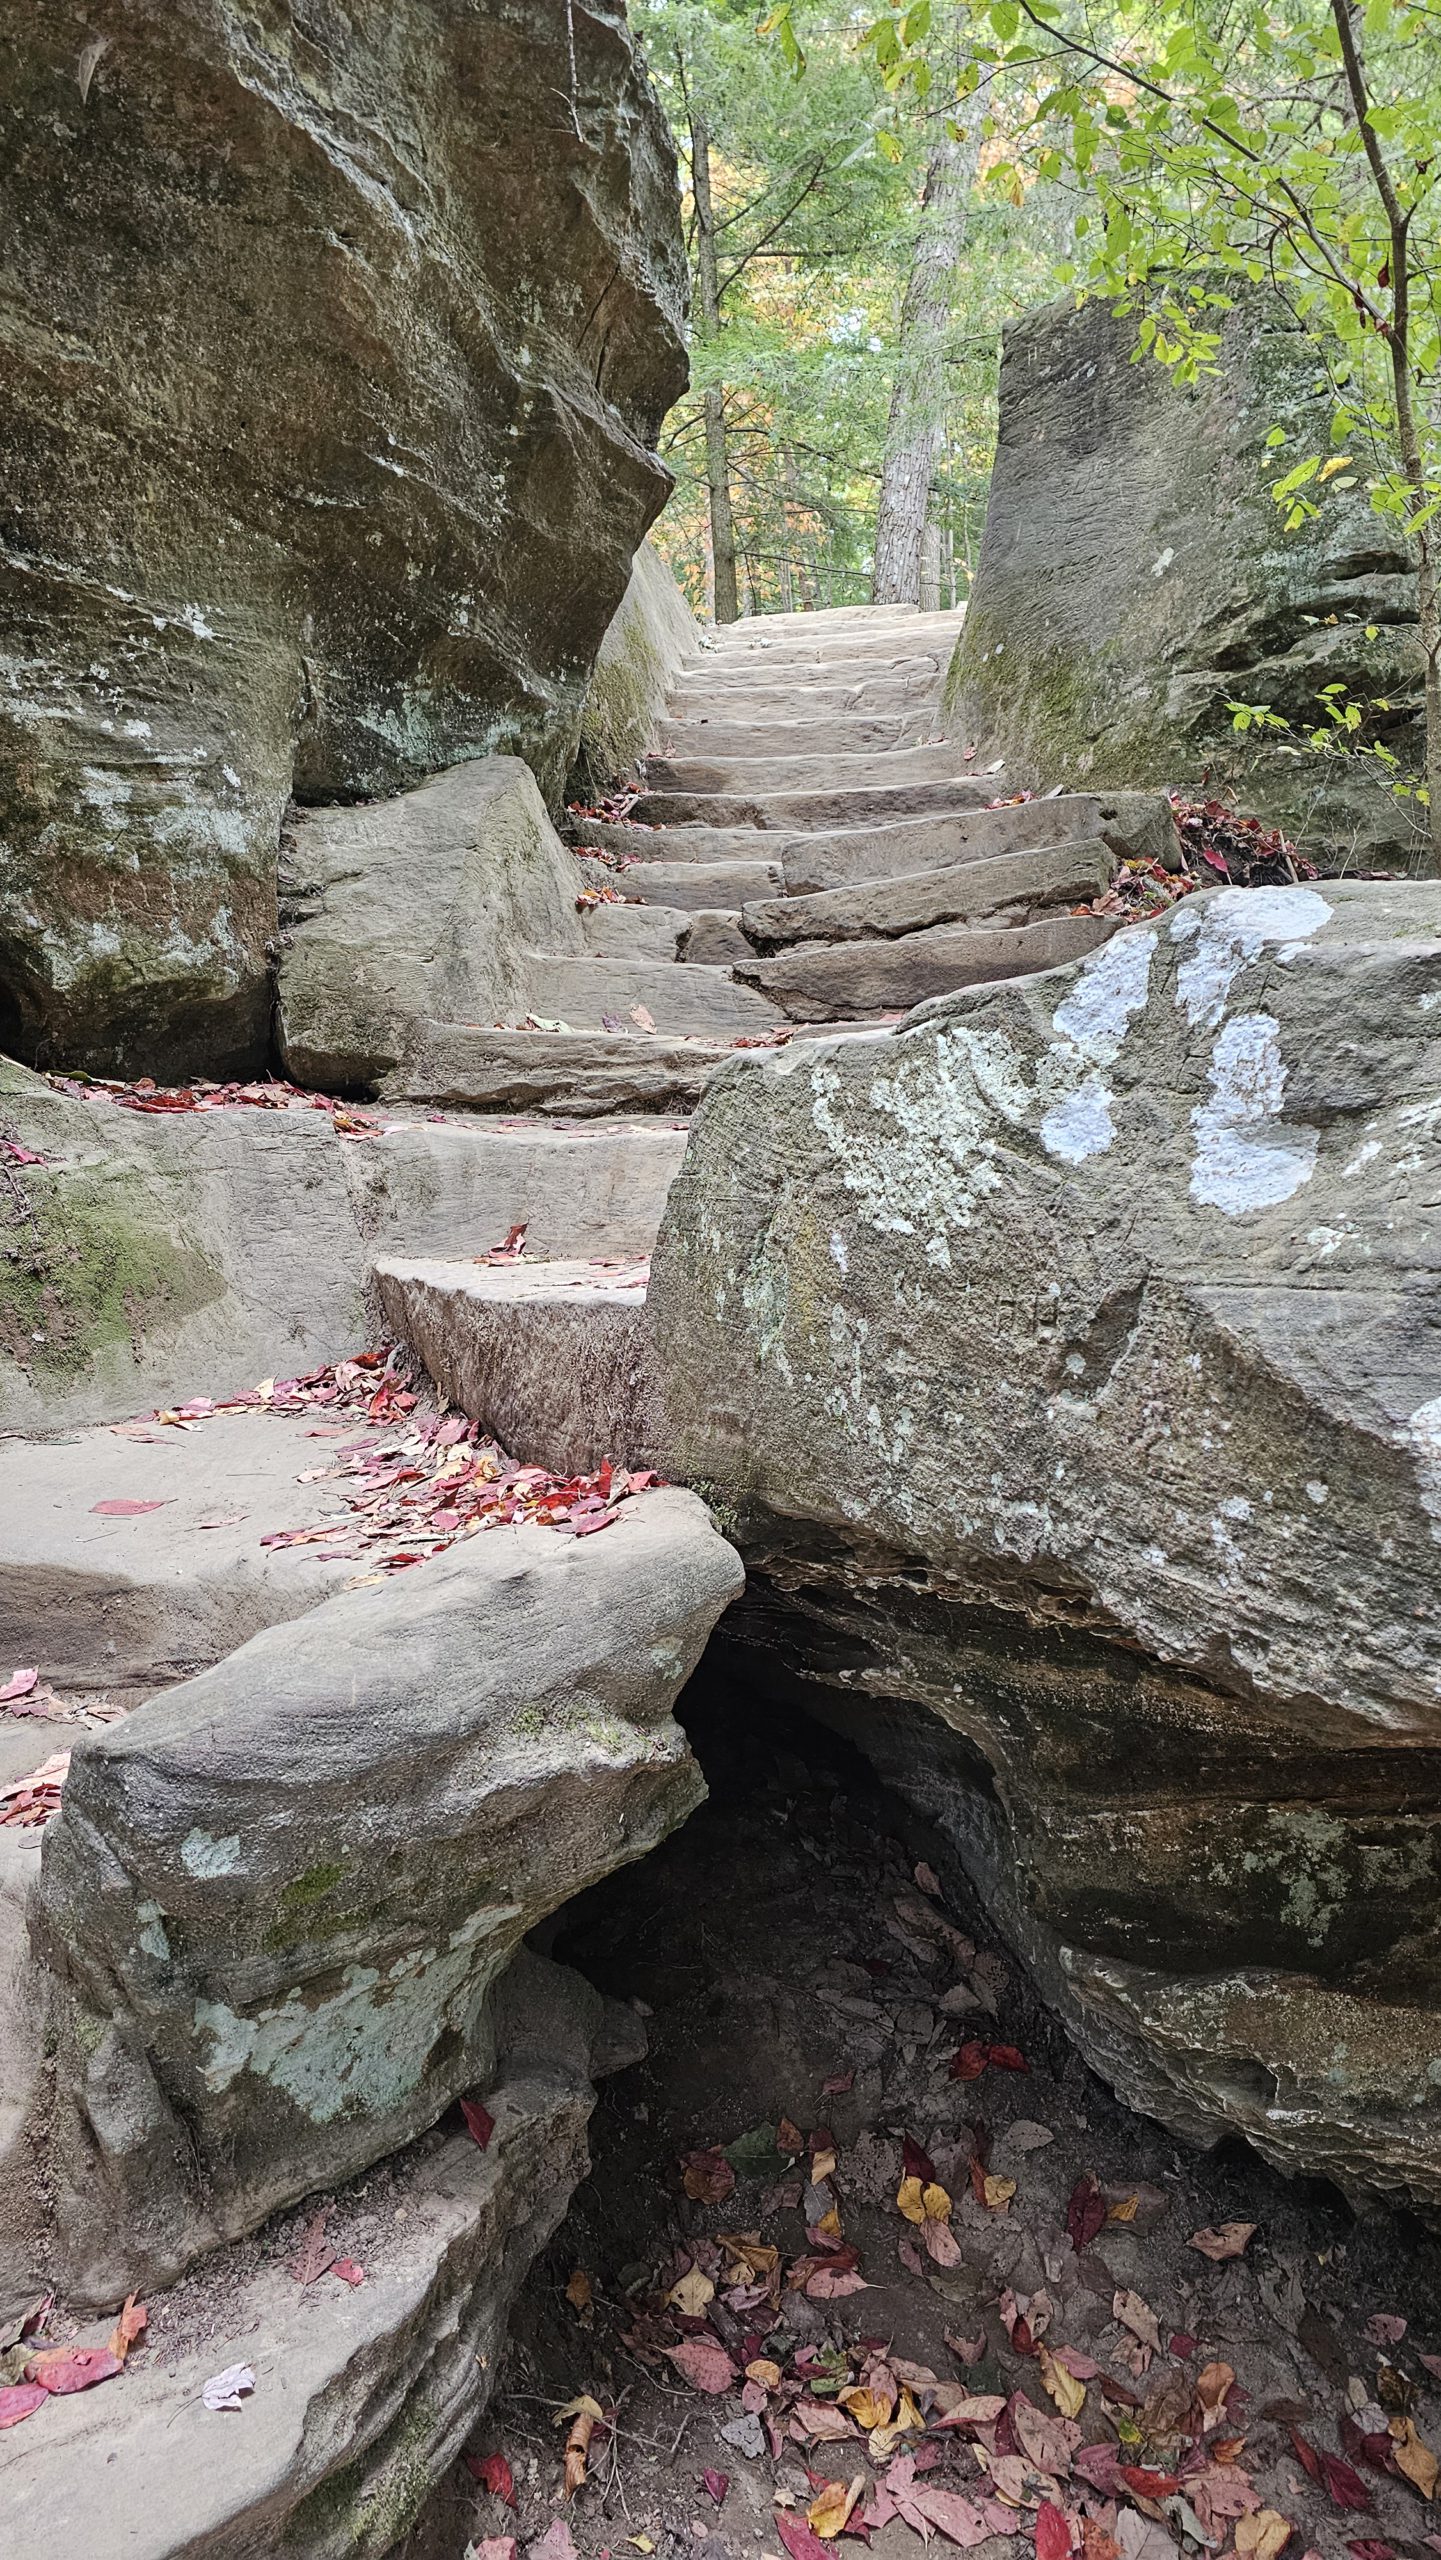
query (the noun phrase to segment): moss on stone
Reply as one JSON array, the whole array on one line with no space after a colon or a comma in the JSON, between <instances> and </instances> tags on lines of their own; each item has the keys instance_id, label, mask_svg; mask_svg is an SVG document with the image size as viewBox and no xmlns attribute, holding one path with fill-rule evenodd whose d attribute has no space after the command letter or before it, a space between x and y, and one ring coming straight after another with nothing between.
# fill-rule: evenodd
<instances>
[{"instance_id":1,"label":"moss on stone","mask_svg":"<svg viewBox=\"0 0 1441 2560\"><path fill-rule=\"evenodd\" d=\"M387 2433L317 2487L295 2510L286 2525L283 2548L299 2550L351 2551L361 2560L388 2553L416 2521L436 2482L429 2457L441 2434L442 2422L423 2397L414 2393Z\"/></svg>"},{"instance_id":2,"label":"moss on stone","mask_svg":"<svg viewBox=\"0 0 1441 2560\"><path fill-rule=\"evenodd\" d=\"M55 1380L77 1377L111 1349L126 1344L138 1355L146 1336L175 1330L185 1318L224 1295L224 1278L207 1258L159 1223L141 1189L131 1198L123 1175L42 1166L13 1169L12 1200L0 1229L0 1357L30 1375Z\"/></svg>"}]
</instances>

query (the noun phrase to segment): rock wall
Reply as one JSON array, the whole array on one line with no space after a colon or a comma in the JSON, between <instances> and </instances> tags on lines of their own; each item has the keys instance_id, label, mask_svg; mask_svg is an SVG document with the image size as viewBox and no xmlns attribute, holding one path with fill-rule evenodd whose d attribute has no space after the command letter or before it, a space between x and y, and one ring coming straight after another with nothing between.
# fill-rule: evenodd
<instances>
[{"instance_id":1,"label":"rock wall","mask_svg":"<svg viewBox=\"0 0 1441 2560\"><path fill-rule=\"evenodd\" d=\"M702 630L663 557L647 542L636 554L630 583L603 640L587 694L581 725L581 787L604 791L630 772L656 740L671 690L684 661L698 655Z\"/></svg>"},{"instance_id":2,"label":"rock wall","mask_svg":"<svg viewBox=\"0 0 1441 2560\"><path fill-rule=\"evenodd\" d=\"M1008 330L1001 376L999 438L980 562L946 692L952 733L1007 761L1009 786L1152 784L1220 794L1285 825L1321 863L1428 869L1414 804L1394 801L1361 764L1317 757L1301 744L1235 732L1227 701L1269 705L1303 735L1320 722L1319 691L1337 681L1359 698L1391 701L1388 741L1404 762L1419 765L1420 665L1411 563L1386 522L1371 511L1363 485L1327 490L1315 519L1287 534L1268 487L1292 461L1331 450L1332 397L1305 342L1260 295L1226 320L1217 374L1188 388L1149 358L1134 362L1134 322L1114 320L1102 303L1050 305ZM1274 426L1289 438L1278 454L1264 448Z\"/></svg>"},{"instance_id":3,"label":"rock wall","mask_svg":"<svg viewBox=\"0 0 1441 2560\"><path fill-rule=\"evenodd\" d=\"M900 1028L737 1063L709 1089L669 1202L651 1280L669 1470L711 1493L747 1553L755 1643L851 1729L893 1780L939 1813L1092 2058L1127 2097L1196 2139L1241 2130L1274 2161L1441 2212L1441 1936L1441 1619L1437 1582L1441 1313L1430 1155L1441 1121L1434 1015L1441 998L1441 888L1334 885L1200 896L1065 970L934 1001Z\"/></svg>"},{"instance_id":4,"label":"rock wall","mask_svg":"<svg viewBox=\"0 0 1441 2560\"><path fill-rule=\"evenodd\" d=\"M112 28L64 0L45 14L11 7L0 27L0 93L9 140L0 187L12 282L3 320L0 603L9 639L0 710L0 1047L39 1062L128 1071L224 1073L261 1059L268 1031L277 842L285 801L383 796L473 754L520 753L553 797L571 761L590 667L669 482L650 445L682 382L683 261L673 149L616 0L573 12L559 0L409 0L358 15L285 0L136 0Z\"/></svg>"}]
</instances>

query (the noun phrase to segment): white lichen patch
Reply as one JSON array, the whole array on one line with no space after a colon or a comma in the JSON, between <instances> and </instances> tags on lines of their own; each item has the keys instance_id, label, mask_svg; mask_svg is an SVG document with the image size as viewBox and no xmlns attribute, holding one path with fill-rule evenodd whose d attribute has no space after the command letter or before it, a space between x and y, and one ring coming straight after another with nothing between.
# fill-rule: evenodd
<instances>
[{"instance_id":1,"label":"white lichen patch","mask_svg":"<svg viewBox=\"0 0 1441 2560\"><path fill-rule=\"evenodd\" d=\"M1314 1173L1319 1142L1316 1131L1295 1126L1287 1131L1288 1143L1258 1142L1251 1132L1281 1111L1287 1072L1280 1054L1278 1023L1266 1014L1233 1017L1218 1034L1207 1073L1212 1094L1190 1113L1195 1149L1189 1187L1192 1200L1236 1217L1289 1199Z\"/></svg>"},{"instance_id":2,"label":"white lichen patch","mask_svg":"<svg viewBox=\"0 0 1441 2560\"><path fill-rule=\"evenodd\" d=\"M1148 999L1151 963L1158 942L1154 928L1138 928L1118 934L1084 959L1072 989L1052 1016L1053 1030L1080 1050L1085 1058L1098 1066L1112 1063L1123 1045L1132 1017L1143 1009Z\"/></svg>"},{"instance_id":3,"label":"white lichen patch","mask_svg":"<svg viewBox=\"0 0 1441 2560\"><path fill-rule=\"evenodd\" d=\"M1441 1396L1414 1409L1404 1427L1402 1435L1414 1454L1421 1503L1430 1521L1432 1537L1441 1543Z\"/></svg>"},{"instance_id":4,"label":"white lichen patch","mask_svg":"<svg viewBox=\"0 0 1441 2560\"><path fill-rule=\"evenodd\" d=\"M1111 1148L1116 1133L1111 1108L1111 1097L1099 1074L1092 1072L1077 1089L1049 1111L1041 1123L1041 1139L1048 1152L1075 1166Z\"/></svg>"},{"instance_id":5,"label":"white lichen patch","mask_svg":"<svg viewBox=\"0 0 1441 2560\"><path fill-rule=\"evenodd\" d=\"M1171 918L1170 931L1174 943L1188 946L1177 973L1176 996L1193 1027L1213 1029L1220 1023L1235 977L1269 946L1302 943L1329 921L1333 909L1315 889L1299 887L1222 890L1195 907L1183 907Z\"/></svg>"},{"instance_id":6,"label":"white lichen patch","mask_svg":"<svg viewBox=\"0 0 1441 2560\"><path fill-rule=\"evenodd\" d=\"M196 1878L213 1878L238 1872L241 1864L241 1842L238 1834L216 1839L200 1828L193 1828L180 1844L180 1859L188 1874Z\"/></svg>"}]
</instances>

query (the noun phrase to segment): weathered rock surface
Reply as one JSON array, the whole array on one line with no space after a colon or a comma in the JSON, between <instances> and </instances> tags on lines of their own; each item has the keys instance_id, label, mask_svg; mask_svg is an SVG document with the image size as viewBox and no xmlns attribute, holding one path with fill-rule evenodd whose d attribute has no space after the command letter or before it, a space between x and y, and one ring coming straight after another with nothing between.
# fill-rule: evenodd
<instances>
[{"instance_id":1,"label":"weathered rock surface","mask_svg":"<svg viewBox=\"0 0 1441 2560\"><path fill-rule=\"evenodd\" d=\"M562 1261L483 1268L449 1261L388 1259L376 1263L376 1284L388 1331L413 1352L448 1402L471 1417L519 1458L563 1474L594 1470L608 1457L628 1467L648 1465L654 1428L654 1380L646 1306L647 1265Z\"/></svg>"},{"instance_id":2,"label":"weathered rock surface","mask_svg":"<svg viewBox=\"0 0 1441 2560\"><path fill-rule=\"evenodd\" d=\"M742 912L744 938L762 953L802 941L847 942L873 937L893 938L935 926L983 918L1020 921L1032 910L1089 902L1109 887L1118 865L1101 837L1082 838L1056 846L969 860L937 869L874 879L834 891L747 903Z\"/></svg>"},{"instance_id":3,"label":"weathered rock surface","mask_svg":"<svg viewBox=\"0 0 1441 2560\"><path fill-rule=\"evenodd\" d=\"M481 757L375 806L294 812L281 882L290 931L279 975L278 1034L285 1068L297 1081L330 1092L370 1088L404 1061L418 1025L430 1019L491 1024L530 1009L530 976L538 954L581 955L587 948L576 901L576 862L555 832L529 767L515 757Z\"/></svg>"},{"instance_id":4,"label":"weathered rock surface","mask_svg":"<svg viewBox=\"0 0 1441 2560\"><path fill-rule=\"evenodd\" d=\"M388 1109L370 1113L381 1135L349 1139L322 1112L239 1109L151 1115L58 1093L35 1075L0 1060L0 1129L46 1161L10 1168L0 1207L0 1427L30 1431L125 1416L198 1393L220 1397L351 1354L365 1336L365 1281L375 1251L479 1253L522 1222L537 1254L632 1255L648 1252L685 1141L682 1128L607 1121L625 1076L609 1075L591 1128L435 1122ZM691 1098L723 1051L685 1051L684 1089ZM502 1108L531 1108L546 1083L510 1075ZM636 1038L604 1045L642 1058L636 1071L656 1082L655 1043ZM656 1113L677 1101L678 1077L661 1074Z\"/></svg>"},{"instance_id":5,"label":"weathered rock surface","mask_svg":"<svg viewBox=\"0 0 1441 2560\"><path fill-rule=\"evenodd\" d=\"M1441 1618L1436 1569L1441 1341L1429 1134L1441 1124L1434 1009L1441 1000L1441 889L1350 884L1201 896L1061 972L939 1000L899 1029L737 1063L707 1095L662 1229L649 1293L668 1415L662 1464L714 1493L769 1595L766 1640L920 1799L934 1802L985 1885L1012 1878L1013 1932L1088 2050L1126 2096L1192 2136L1240 2129L1280 2165L1329 2173L1352 2193L1441 2206L1441 1939L1438 1935Z\"/></svg>"},{"instance_id":6,"label":"weathered rock surface","mask_svg":"<svg viewBox=\"0 0 1441 2560\"><path fill-rule=\"evenodd\" d=\"M741 1585L739 1561L691 1496L667 1491L636 1499L600 1537L572 1540L535 1527L478 1536L378 1588L348 1590L149 1703L74 1754L61 1815L49 1826L33 1921L38 1955L55 1978L56 2083L49 2152L56 2274L72 2300L98 2307L173 2277L207 2250L256 2228L269 2213L396 2150L491 2070L495 2046L486 1995L530 1926L586 1884L645 1851L695 1805L701 1780L670 1710L718 1615Z\"/></svg>"},{"instance_id":7,"label":"weathered rock surface","mask_svg":"<svg viewBox=\"0 0 1441 2560\"><path fill-rule=\"evenodd\" d=\"M1088 951L1115 930L1112 917L1052 915L1017 927L948 925L894 936L798 944L738 968L737 976L779 1004L793 1021L808 1022L859 1020L887 1011L906 1010L930 998L970 984L1046 969Z\"/></svg>"},{"instance_id":8,"label":"weathered rock surface","mask_svg":"<svg viewBox=\"0 0 1441 2560\"><path fill-rule=\"evenodd\" d=\"M646 542L636 552L630 582L602 642L587 691L581 723L581 787L604 791L633 770L655 740L670 694L684 662L700 653L701 629L665 560Z\"/></svg>"},{"instance_id":9,"label":"weathered rock surface","mask_svg":"<svg viewBox=\"0 0 1441 2560\"><path fill-rule=\"evenodd\" d=\"M649 447L682 382L683 256L672 145L614 0L576 14L553 0L520 16L455 0L410 0L360 21L138 0L76 83L87 19L15 16L0 54L8 132L3 198L13 271L5 339L5 616L13 638L3 719L0 1045L46 1061L139 1071L231 1071L264 1055L279 826L286 801L387 794L478 752L521 753L557 794L574 750L590 668L669 480Z\"/></svg>"},{"instance_id":10,"label":"weathered rock surface","mask_svg":"<svg viewBox=\"0 0 1441 2560\"><path fill-rule=\"evenodd\" d=\"M1288 534L1268 486L1291 462L1330 448L1334 400L1313 356L1270 298L1257 295L1224 320L1219 372L1188 388L1153 361L1133 362L1135 322L1113 320L1103 302L1048 307L1008 330L1001 376L999 441L979 566L948 685L949 723L962 743L1004 755L1012 782L1206 787L1283 823L1317 855L1405 864L1415 850L1414 804L1395 802L1354 762L1322 760L1293 742L1234 730L1229 701L1268 705L1304 734L1317 724L1319 691L1332 682L1395 705L1391 743L1404 760L1416 755L1420 666L1411 562L1370 508L1363 482L1328 493L1313 520ZM1265 444L1277 425L1289 438L1279 458Z\"/></svg>"},{"instance_id":11,"label":"weathered rock surface","mask_svg":"<svg viewBox=\"0 0 1441 2560\"><path fill-rule=\"evenodd\" d=\"M36 2560L65 2560L111 2548L134 2560L175 2560L200 2550L221 2560L284 2549L304 2560L349 2560L356 2551L380 2554L400 2541L487 2405L515 2292L588 2168L585 2136L594 2076L638 2055L638 2022L599 1999L575 1974L522 1951L498 1985L494 2003L498 2060L484 2095L495 2129L484 2151L465 2133L429 2136L389 2164L365 2195L341 2192L329 2228L337 2252L363 2258L365 2282L356 2290L331 2277L300 2287L289 2270L301 2233L281 2255L244 2248L221 2255L176 2293L150 2298L150 2337L164 2352L127 2369L122 2404L103 2390L50 2400L38 2422L0 2437L0 2499L16 2543ZM257 2386L238 2416L214 2416L201 2403L206 2381L237 2362L253 2367Z\"/></svg>"},{"instance_id":12,"label":"weathered rock surface","mask_svg":"<svg viewBox=\"0 0 1441 2560\"><path fill-rule=\"evenodd\" d=\"M638 1032L511 1030L436 1023L428 1025L403 1069L387 1080L383 1090L397 1099L482 1111L529 1112L586 1118L616 1114L689 1113L712 1076L734 1054L727 1043L713 1039L643 1035Z\"/></svg>"},{"instance_id":13,"label":"weathered rock surface","mask_svg":"<svg viewBox=\"0 0 1441 2560\"><path fill-rule=\"evenodd\" d=\"M1112 794L1057 793L1038 800L1014 802L866 828L843 828L790 838L779 850L789 895L807 895L913 873L1099 837L1117 857L1147 857L1171 869L1179 868L1179 843L1172 806L1162 793L1125 792Z\"/></svg>"}]
</instances>

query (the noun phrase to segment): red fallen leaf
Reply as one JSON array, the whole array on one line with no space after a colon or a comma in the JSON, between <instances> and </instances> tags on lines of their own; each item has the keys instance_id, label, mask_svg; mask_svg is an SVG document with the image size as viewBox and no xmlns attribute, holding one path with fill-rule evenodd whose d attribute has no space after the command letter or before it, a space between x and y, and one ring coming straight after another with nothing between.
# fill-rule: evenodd
<instances>
[{"instance_id":1,"label":"red fallen leaf","mask_svg":"<svg viewBox=\"0 0 1441 2560\"><path fill-rule=\"evenodd\" d=\"M327 2271L352 2287L357 2287L365 2282L365 2270L354 2261L348 2258L337 2258Z\"/></svg>"},{"instance_id":2,"label":"red fallen leaf","mask_svg":"<svg viewBox=\"0 0 1441 2560\"><path fill-rule=\"evenodd\" d=\"M842 2298L868 2288L867 2281L855 2269L820 2267L808 2277L802 2288L807 2298L814 2300L830 2300Z\"/></svg>"},{"instance_id":3,"label":"red fallen leaf","mask_svg":"<svg viewBox=\"0 0 1441 2560\"><path fill-rule=\"evenodd\" d=\"M695 2201L714 2204L724 2202L735 2189L736 2173L720 2144L695 2149L683 2156L682 2164L682 2181L686 2195Z\"/></svg>"},{"instance_id":4,"label":"red fallen leaf","mask_svg":"<svg viewBox=\"0 0 1441 2560\"><path fill-rule=\"evenodd\" d=\"M1178 2475L1151 2470L1144 2467L1116 2464L1116 2475L1134 2495L1149 2498L1156 2501L1180 2493L1181 2485Z\"/></svg>"},{"instance_id":5,"label":"red fallen leaf","mask_svg":"<svg viewBox=\"0 0 1441 2560\"><path fill-rule=\"evenodd\" d=\"M117 1517L133 1517L151 1513L167 1505L167 1500L145 1500L132 1498L117 1497L102 1500L91 1506L92 1514Z\"/></svg>"},{"instance_id":6,"label":"red fallen leaf","mask_svg":"<svg viewBox=\"0 0 1441 2560\"><path fill-rule=\"evenodd\" d=\"M1063 2511L1049 2501L1043 2501L1037 2513L1035 2525L1035 2542L1036 2560L1069 2560L1072 2544L1072 2531L1070 2523Z\"/></svg>"},{"instance_id":7,"label":"red fallen leaf","mask_svg":"<svg viewBox=\"0 0 1441 2560\"><path fill-rule=\"evenodd\" d=\"M694 2388L712 2395L723 2393L731 2387L737 2378L737 2369L724 2347L715 2338L693 2337L663 2351Z\"/></svg>"},{"instance_id":8,"label":"red fallen leaf","mask_svg":"<svg viewBox=\"0 0 1441 2560\"><path fill-rule=\"evenodd\" d=\"M1391 2545L1381 2540L1354 2540L1347 2543L1347 2550L1354 2556L1354 2560L1397 2560Z\"/></svg>"},{"instance_id":9,"label":"red fallen leaf","mask_svg":"<svg viewBox=\"0 0 1441 2560\"><path fill-rule=\"evenodd\" d=\"M774 2519L777 2532L792 2560L828 2560L827 2546L813 2531L800 2515L776 2511Z\"/></svg>"},{"instance_id":10,"label":"red fallen leaf","mask_svg":"<svg viewBox=\"0 0 1441 2560\"><path fill-rule=\"evenodd\" d=\"M41 2406L49 2395L43 2386L36 2384L22 2384L13 2386L0 2387L0 2430L4 2430L21 2422Z\"/></svg>"},{"instance_id":11,"label":"red fallen leaf","mask_svg":"<svg viewBox=\"0 0 1441 2560\"><path fill-rule=\"evenodd\" d=\"M1393 2441L1388 2433L1367 2435L1347 2412L1340 2415L1338 2430L1344 2452L1352 2461L1363 2462L1380 2474L1394 2474L1396 2467L1393 2456Z\"/></svg>"},{"instance_id":12,"label":"red fallen leaf","mask_svg":"<svg viewBox=\"0 0 1441 2560\"><path fill-rule=\"evenodd\" d=\"M700 2476L703 2486L718 2507L723 2505L730 2483L730 2475L713 2469L705 2469Z\"/></svg>"},{"instance_id":13,"label":"red fallen leaf","mask_svg":"<svg viewBox=\"0 0 1441 2560\"><path fill-rule=\"evenodd\" d=\"M1029 2066L1025 2058L1018 2048L1011 2044L993 2043L988 2047L991 2067L1008 2071L1029 2074Z\"/></svg>"},{"instance_id":14,"label":"red fallen leaf","mask_svg":"<svg viewBox=\"0 0 1441 2560\"><path fill-rule=\"evenodd\" d=\"M821 2095L848 2094L854 2087L855 2073L853 2069L842 2074L834 2074L822 2083Z\"/></svg>"},{"instance_id":15,"label":"red fallen leaf","mask_svg":"<svg viewBox=\"0 0 1441 2560\"><path fill-rule=\"evenodd\" d=\"M0 1690L0 1703L8 1703L30 1693L37 1685L38 1673L37 1668L21 1668L14 1671L9 1680Z\"/></svg>"},{"instance_id":16,"label":"red fallen leaf","mask_svg":"<svg viewBox=\"0 0 1441 2560\"><path fill-rule=\"evenodd\" d=\"M563 2519L557 2518L539 2540L529 2546L527 2560L578 2560L578 2551L570 2529Z\"/></svg>"},{"instance_id":17,"label":"red fallen leaf","mask_svg":"<svg viewBox=\"0 0 1441 2560\"><path fill-rule=\"evenodd\" d=\"M923 2184L936 2184L936 2172L930 2157L907 2135L902 2142L902 2173L904 2177L919 2177Z\"/></svg>"},{"instance_id":18,"label":"red fallen leaf","mask_svg":"<svg viewBox=\"0 0 1441 2560\"><path fill-rule=\"evenodd\" d=\"M459 2102L461 2111L467 2127L479 2147L483 2150L488 2147L495 2128L495 2121L483 2104L478 2100L462 2096Z\"/></svg>"},{"instance_id":19,"label":"red fallen leaf","mask_svg":"<svg viewBox=\"0 0 1441 2560\"><path fill-rule=\"evenodd\" d=\"M75 2393L119 2374L122 2369L121 2359L104 2348L63 2347L39 2351L24 2369L26 2381L40 2386L45 2392L59 2396Z\"/></svg>"},{"instance_id":20,"label":"red fallen leaf","mask_svg":"<svg viewBox=\"0 0 1441 2560\"><path fill-rule=\"evenodd\" d=\"M1073 2188L1068 2204L1066 2219L1067 2229L1073 2248L1078 2254L1089 2246L1105 2222L1107 2209L1097 2181L1091 2173L1085 2172Z\"/></svg>"},{"instance_id":21,"label":"red fallen leaf","mask_svg":"<svg viewBox=\"0 0 1441 2560\"><path fill-rule=\"evenodd\" d=\"M476 2560L517 2560L518 2546L515 2536L502 2536L491 2538L482 2538L471 2547ZM429 1115L438 1118L439 1114Z\"/></svg>"},{"instance_id":22,"label":"red fallen leaf","mask_svg":"<svg viewBox=\"0 0 1441 2560\"><path fill-rule=\"evenodd\" d=\"M1372 2502L1369 2492L1352 2466L1340 2458L1310 2444L1293 2425L1287 2430L1297 2456L1308 2475L1324 2485L1334 2504L1344 2512L1370 2510Z\"/></svg>"},{"instance_id":23,"label":"red fallen leaf","mask_svg":"<svg viewBox=\"0 0 1441 2560\"><path fill-rule=\"evenodd\" d=\"M979 2078L986 2069L989 2057L989 2049L982 2041L971 2039L962 2043L951 2060L948 2076L953 2080L968 2081Z\"/></svg>"},{"instance_id":24,"label":"red fallen leaf","mask_svg":"<svg viewBox=\"0 0 1441 2560\"><path fill-rule=\"evenodd\" d=\"M1169 2353L1179 2360L1188 2360L1195 2354L1197 2342L1193 2334L1182 2332L1172 2333L1169 2343Z\"/></svg>"},{"instance_id":25,"label":"red fallen leaf","mask_svg":"<svg viewBox=\"0 0 1441 2560\"><path fill-rule=\"evenodd\" d=\"M512 2509L516 2509L516 2497L512 2469L504 2452L495 2452L482 2457L467 2453L461 2458L473 2478Z\"/></svg>"}]
</instances>

